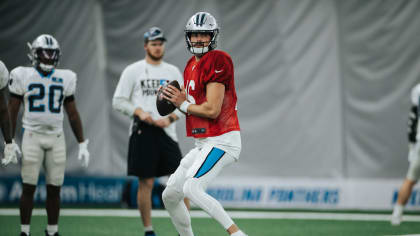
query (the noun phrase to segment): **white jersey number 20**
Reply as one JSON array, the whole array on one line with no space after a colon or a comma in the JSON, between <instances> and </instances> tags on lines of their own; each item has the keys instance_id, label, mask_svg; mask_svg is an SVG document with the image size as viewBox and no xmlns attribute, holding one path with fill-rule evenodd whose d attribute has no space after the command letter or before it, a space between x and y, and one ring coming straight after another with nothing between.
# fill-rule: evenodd
<instances>
[{"instance_id":1,"label":"white jersey number 20","mask_svg":"<svg viewBox=\"0 0 420 236\"><path fill-rule=\"evenodd\" d=\"M44 99L46 95L45 92L46 89L44 85L39 83L29 84L28 91L35 91L30 95L28 96L29 108L29 112L45 112L46 108L45 107L46 105L51 113L60 113L61 111L62 102L64 98L63 91L63 87L58 85L50 85L48 88L48 104L45 104ZM56 100L56 95L58 96L58 100Z\"/></svg>"}]
</instances>

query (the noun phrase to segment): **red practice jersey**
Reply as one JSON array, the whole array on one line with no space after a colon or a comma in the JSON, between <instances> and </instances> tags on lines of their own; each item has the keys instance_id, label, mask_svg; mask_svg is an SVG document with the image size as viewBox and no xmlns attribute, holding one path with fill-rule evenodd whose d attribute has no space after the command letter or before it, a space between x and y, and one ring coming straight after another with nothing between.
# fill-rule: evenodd
<instances>
[{"instance_id":1,"label":"red practice jersey","mask_svg":"<svg viewBox=\"0 0 420 236\"><path fill-rule=\"evenodd\" d=\"M234 71L232 59L227 53L219 50L214 50L209 52L208 52L197 62L194 55L188 62L184 71L184 86L187 91L187 98L189 102L199 105L206 101L206 85L211 82L215 82L224 84L225 88L224 100L221 108L221 112L216 119L212 119L200 117L189 114L186 117L186 122L187 136L192 136L196 138L200 138L218 136L231 131L239 131L240 129L237 114L237 97L234 82Z\"/></svg>"}]
</instances>

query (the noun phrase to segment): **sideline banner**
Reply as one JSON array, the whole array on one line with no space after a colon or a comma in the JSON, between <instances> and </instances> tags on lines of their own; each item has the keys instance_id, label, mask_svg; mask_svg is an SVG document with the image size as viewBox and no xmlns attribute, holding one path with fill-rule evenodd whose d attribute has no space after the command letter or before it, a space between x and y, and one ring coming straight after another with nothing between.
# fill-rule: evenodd
<instances>
[{"instance_id":1,"label":"sideline banner","mask_svg":"<svg viewBox=\"0 0 420 236\"><path fill-rule=\"evenodd\" d=\"M123 194L126 178L104 177L80 177L66 176L63 186L61 188L61 203L82 203L113 204L120 203ZM14 203L18 203L22 192L22 186L20 176L11 176L7 177L0 177L0 204ZM46 196L46 188L44 176L40 176L34 198L35 202L45 202Z\"/></svg>"},{"instance_id":2,"label":"sideline banner","mask_svg":"<svg viewBox=\"0 0 420 236\"><path fill-rule=\"evenodd\" d=\"M137 197L138 179L134 177L101 177L79 176L70 176L65 176L64 184L61 188L61 202L64 204L72 204L105 205L109 204L116 205L126 208L137 208ZM4 205L11 204L15 204L19 202L22 191L21 177L15 176L0 177L0 204ZM164 188L160 183L156 181L152 194L152 205L154 209L160 209L164 207L161 199L161 195ZM44 203L46 199L46 192L45 177L41 174L37 187L34 198L35 203Z\"/></svg>"},{"instance_id":3,"label":"sideline banner","mask_svg":"<svg viewBox=\"0 0 420 236\"><path fill-rule=\"evenodd\" d=\"M208 187L207 192L221 202L225 207L240 208L264 208L271 209L275 208L330 209L348 209L371 210L391 210L396 201L399 188L403 180L387 179L352 179L346 180L324 179L318 179L314 178L308 179L248 178L242 178L240 179L218 179ZM420 186L416 186L413 191L406 208L408 210L420 210Z\"/></svg>"},{"instance_id":4,"label":"sideline banner","mask_svg":"<svg viewBox=\"0 0 420 236\"><path fill-rule=\"evenodd\" d=\"M391 210L396 200L399 188L403 180L387 179L353 179L345 180L323 179L294 179L262 178L220 178L209 185L207 192L221 202L223 206L231 208L258 208L262 209L291 208L314 209L332 209ZM61 202L67 204L120 204L127 207L136 208L137 179L124 177L84 177L66 176L61 193ZM21 182L19 176L11 176L9 177L0 177L0 204L18 203L22 191ZM165 179L160 179L161 182L156 182L152 198L153 208L162 208L161 194L164 188ZM406 210L420 210L420 187L416 186L407 204ZM45 178L41 177L35 195L35 202L44 202L46 198Z\"/></svg>"}]
</instances>

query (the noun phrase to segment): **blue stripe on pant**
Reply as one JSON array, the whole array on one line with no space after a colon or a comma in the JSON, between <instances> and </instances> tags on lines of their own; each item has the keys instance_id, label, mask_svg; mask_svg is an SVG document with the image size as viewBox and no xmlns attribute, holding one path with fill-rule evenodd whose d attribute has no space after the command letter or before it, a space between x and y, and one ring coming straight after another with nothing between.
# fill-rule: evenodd
<instances>
[{"instance_id":1,"label":"blue stripe on pant","mask_svg":"<svg viewBox=\"0 0 420 236\"><path fill-rule=\"evenodd\" d=\"M198 178L204 175L212 169L216 164L223 156L226 153L222 150L214 147L212 149L207 156L205 160L198 170L196 174L195 173L194 178Z\"/></svg>"}]
</instances>

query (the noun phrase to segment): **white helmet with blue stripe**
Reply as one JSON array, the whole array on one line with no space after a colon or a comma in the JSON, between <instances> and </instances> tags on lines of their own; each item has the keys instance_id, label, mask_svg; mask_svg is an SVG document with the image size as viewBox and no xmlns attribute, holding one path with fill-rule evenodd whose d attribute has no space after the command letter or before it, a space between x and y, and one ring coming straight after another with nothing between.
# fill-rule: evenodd
<instances>
[{"instance_id":1,"label":"white helmet with blue stripe","mask_svg":"<svg viewBox=\"0 0 420 236\"><path fill-rule=\"evenodd\" d=\"M50 72L58 65L61 54L60 47L57 40L53 36L46 34L42 34L35 39L32 44L28 43L28 46L31 52L27 54L31 62L34 67L39 68L45 72Z\"/></svg>"},{"instance_id":2,"label":"white helmet with blue stripe","mask_svg":"<svg viewBox=\"0 0 420 236\"><path fill-rule=\"evenodd\" d=\"M219 27L217 23L215 18L210 14L206 12L198 12L193 15L188 21L185 28L185 36L188 50L193 54L199 54L197 55L203 54L207 52L216 48L217 44L217 39L219 32ZM211 38L209 45L205 47L193 47L193 46L190 40L191 33L206 33L210 34Z\"/></svg>"}]
</instances>

